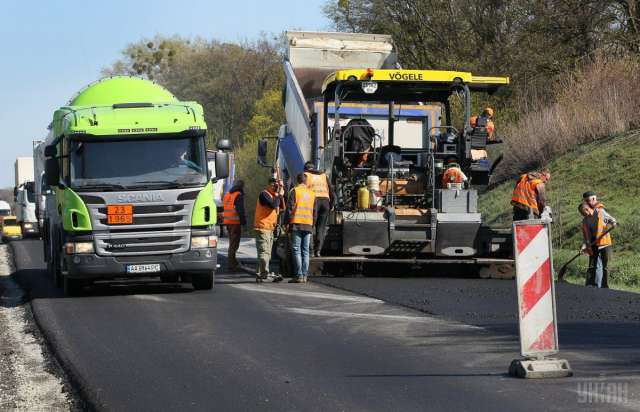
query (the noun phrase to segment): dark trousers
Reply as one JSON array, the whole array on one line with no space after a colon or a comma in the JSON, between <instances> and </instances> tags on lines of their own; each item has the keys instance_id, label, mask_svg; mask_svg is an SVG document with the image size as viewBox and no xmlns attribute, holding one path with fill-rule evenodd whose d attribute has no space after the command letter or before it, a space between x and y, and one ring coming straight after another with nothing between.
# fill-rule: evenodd
<instances>
[{"instance_id":1,"label":"dark trousers","mask_svg":"<svg viewBox=\"0 0 640 412\"><path fill-rule=\"evenodd\" d=\"M320 253L323 246L326 234L326 228L331 207L329 198L316 198L314 206L314 234L313 249L314 253Z\"/></svg>"},{"instance_id":2,"label":"dark trousers","mask_svg":"<svg viewBox=\"0 0 640 412\"><path fill-rule=\"evenodd\" d=\"M609 272L608 265L612 258L611 246L600 249L594 246L592 256L589 257L589 263L588 274L586 282L586 286L594 286L604 288L608 288L608 278ZM599 286L596 277L598 258L600 258L602 265L602 278L601 283Z\"/></svg>"},{"instance_id":3,"label":"dark trousers","mask_svg":"<svg viewBox=\"0 0 640 412\"><path fill-rule=\"evenodd\" d=\"M241 234L241 227L238 223L238 225L227 225L228 237L229 237L228 256L228 260L227 269L234 270L238 268L239 264L236 258L236 254L240 244Z\"/></svg>"},{"instance_id":4,"label":"dark trousers","mask_svg":"<svg viewBox=\"0 0 640 412\"><path fill-rule=\"evenodd\" d=\"M534 217L530 217L531 215L529 210L526 210L516 206L513 206L513 221L518 221L531 219Z\"/></svg>"}]
</instances>

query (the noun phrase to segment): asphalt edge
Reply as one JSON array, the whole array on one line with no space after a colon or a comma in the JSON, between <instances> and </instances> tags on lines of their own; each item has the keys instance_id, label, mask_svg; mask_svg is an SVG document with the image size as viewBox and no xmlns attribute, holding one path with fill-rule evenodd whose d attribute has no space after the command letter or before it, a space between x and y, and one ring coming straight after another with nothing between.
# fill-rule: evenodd
<instances>
[{"instance_id":1,"label":"asphalt edge","mask_svg":"<svg viewBox=\"0 0 640 412\"><path fill-rule=\"evenodd\" d=\"M82 384L76 371L69 367L68 364L58 352L53 343L57 340L47 332L43 327L33 307L33 301L28 290L25 290L19 279L15 277L15 282L23 292L22 301L25 307L25 313L27 320L35 326L30 331L35 337L42 347L45 360L45 368L60 379L71 401L71 410L74 412L86 411L91 412L99 410L89 393L85 390L86 386ZM11 250L12 275L16 273L18 269L16 261L16 254L13 243L9 243L7 248Z\"/></svg>"}]
</instances>

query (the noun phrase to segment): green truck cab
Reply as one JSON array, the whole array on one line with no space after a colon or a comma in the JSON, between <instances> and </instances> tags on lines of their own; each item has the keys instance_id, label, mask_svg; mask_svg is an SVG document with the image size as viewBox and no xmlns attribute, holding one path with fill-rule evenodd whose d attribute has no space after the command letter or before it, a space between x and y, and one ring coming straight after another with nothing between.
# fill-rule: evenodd
<instances>
[{"instance_id":1,"label":"green truck cab","mask_svg":"<svg viewBox=\"0 0 640 412\"><path fill-rule=\"evenodd\" d=\"M55 111L45 149L45 180L53 190L46 200L44 230L45 256L49 273L68 295L78 294L85 285L97 280L143 277L159 277L164 281L190 281L196 289L212 289L214 282L217 240L215 229L217 212L212 191L214 181L228 175L228 141L220 142L215 153L215 179L207 164L206 129L202 106L194 102L181 102L166 89L148 80L125 76L105 78L90 85L73 98L67 105Z\"/></svg>"}]
</instances>

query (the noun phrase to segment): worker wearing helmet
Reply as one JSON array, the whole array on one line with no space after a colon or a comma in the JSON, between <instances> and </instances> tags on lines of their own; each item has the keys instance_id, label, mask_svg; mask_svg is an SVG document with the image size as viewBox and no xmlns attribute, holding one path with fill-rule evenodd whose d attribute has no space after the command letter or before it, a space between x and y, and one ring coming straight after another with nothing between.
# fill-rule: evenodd
<instances>
[{"instance_id":1,"label":"worker wearing helmet","mask_svg":"<svg viewBox=\"0 0 640 412\"><path fill-rule=\"evenodd\" d=\"M488 134L488 138L490 141L495 140L494 137L495 126L493 122L494 110L490 107L486 107L480 115L481 116L472 116L470 119L470 125L472 128L481 127L485 127Z\"/></svg>"},{"instance_id":2,"label":"worker wearing helmet","mask_svg":"<svg viewBox=\"0 0 640 412\"><path fill-rule=\"evenodd\" d=\"M442 177L442 188L452 188L461 187L462 184L468 181L467 175L465 175L456 161L454 157L446 159L446 169Z\"/></svg>"}]
</instances>

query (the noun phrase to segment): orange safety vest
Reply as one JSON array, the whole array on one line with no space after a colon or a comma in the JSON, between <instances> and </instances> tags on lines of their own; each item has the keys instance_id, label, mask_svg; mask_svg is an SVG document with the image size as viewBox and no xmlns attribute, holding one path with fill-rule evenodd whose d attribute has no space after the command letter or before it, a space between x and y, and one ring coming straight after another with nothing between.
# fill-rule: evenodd
<instances>
[{"instance_id":1,"label":"orange safety vest","mask_svg":"<svg viewBox=\"0 0 640 412\"><path fill-rule=\"evenodd\" d=\"M595 237L596 241L594 246L598 247L598 248L612 245L612 238L610 233L605 234L607 235L602 236L607 229L606 225L604 221L604 215L602 211L604 210L604 206L602 203L598 203L595 208L598 212L598 219L596 232ZM583 223L582 228L585 242L588 246L586 252L590 257L593 253L592 246L589 246L593 240L587 224Z\"/></svg>"},{"instance_id":2,"label":"orange safety vest","mask_svg":"<svg viewBox=\"0 0 640 412\"><path fill-rule=\"evenodd\" d=\"M463 183L465 179L465 175L463 173L460 168L454 167L450 167L444 172L442 179L442 185L446 188L448 183Z\"/></svg>"},{"instance_id":3,"label":"orange safety vest","mask_svg":"<svg viewBox=\"0 0 640 412\"><path fill-rule=\"evenodd\" d=\"M270 207L262 205L259 198L256 204L256 208L254 222L254 228L258 230L267 230L271 231L275 229L277 222L279 207L274 209ZM275 197L275 193L269 188L264 190L272 199Z\"/></svg>"},{"instance_id":4,"label":"orange safety vest","mask_svg":"<svg viewBox=\"0 0 640 412\"><path fill-rule=\"evenodd\" d=\"M228 225L240 225L240 217L238 213L235 208L235 202L236 198L240 195L240 191L232 192L228 192L224 195L223 202L223 224Z\"/></svg>"},{"instance_id":5,"label":"orange safety vest","mask_svg":"<svg viewBox=\"0 0 640 412\"><path fill-rule=\"evenodd\" d=\"M542 183L542 180L538 178L531 178L531 180L527 174L523 174L520 178L513 192L511 202L512 205L527 209L532 211L538 215L540 214L538 206L536 188L538 184Z\"/></svg>"},{"instance_id":6,"label":"orange safety vest","mask_svg":"<svg viewBox=\"0 0 640 412\"><path fill-rule=\"evenodd\" d=\"M486 129L489 137L492 137L495 129L495 126L492 120L488 119L487 120ZM472 116L470 119L470 126L474 128L476 127L478 116Z\"/></svg>"},{"instance_id":7,"label":"orange safety vest","mask_svg":"<svg viewBox=\"0 0 640 412\"><path fill-rule=\"evenodd\" d=\"M293 189L294 195L294 201L295 203L293 207L289 223L292 224L300 224L312 226L313 224L313 217L315 196L313 192L304 185L298 185Z\"/></svg>"},{"instance_id":8,"label":"orange safety vest","mask_svg":"<svg viewBox=\"0 0 640 412\"><path fill-rule=\"evenodd\" d=\"M325 173L318 174L307 172L305 172L306 180L306 186L314 192L316 198L330 198L329 189L327 181L327 177Z\"/></svg>"}]
</instances>

